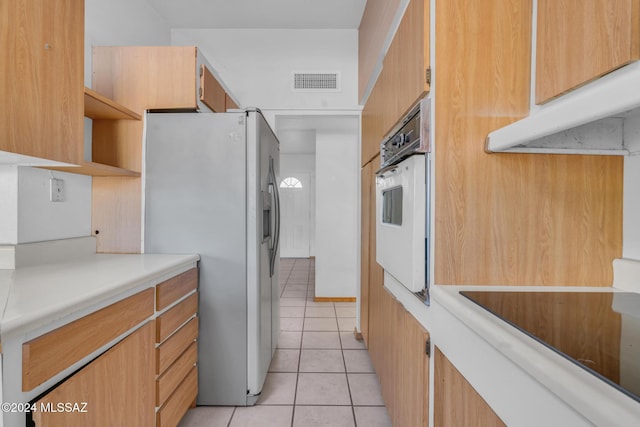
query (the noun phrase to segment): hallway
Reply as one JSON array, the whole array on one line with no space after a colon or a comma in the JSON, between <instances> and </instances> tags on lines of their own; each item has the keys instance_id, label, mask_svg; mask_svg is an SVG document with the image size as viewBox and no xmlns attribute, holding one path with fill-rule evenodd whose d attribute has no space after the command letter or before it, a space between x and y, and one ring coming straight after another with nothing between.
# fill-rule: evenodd
<instances>
[{"instance_id":1,"label":"hallway","mask_svg":"<svg viewBox=\"0 0 640 427\"><path fill-rule=\"evenodd\" d=\"M281 336L260 399L255 407L200 407L190 410L181 423L180 427L356 427L390 427L391 423L381 397L378 380L363 342L355 340L353 332L355 324L355 303L321 303L313 301L315 266L313 259L287 258L281 260L280 271L281 301Z\"/></svg>"}]
</instances>

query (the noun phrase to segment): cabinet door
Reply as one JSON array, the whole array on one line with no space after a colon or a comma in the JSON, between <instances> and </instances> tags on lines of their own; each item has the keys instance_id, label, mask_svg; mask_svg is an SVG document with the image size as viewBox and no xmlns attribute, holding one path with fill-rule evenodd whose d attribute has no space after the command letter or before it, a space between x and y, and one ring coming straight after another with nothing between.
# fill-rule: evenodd
<instances>
[{"instance_id":1,"label":"cabinet door","mask_svg":"<svg viewBox=\"0 0 640 427\"><path fill-rule=\"evenodd\" d=\"M83 142L84 86L83 82L84 64L84 0L13 0L0 2L0 75L0 92L2 99L0 106L0 150L79 165L83 159Z\"/></svg>"},{"instance_id":2,"label":"cabinet door","mask_svg":"<svg viewBox=\"0 0 640 427\"><path fill-rule=\"evenodd\" d=\"M397 376L399 380L395 394L399 403L395 406L400 409L394 416L394 425L412 427L428 427L428 405L429 397L428 393L429 377L429 358L427 354L427 349L429 334L411 314L401 306L401 341L398 348L399 366L399 371Z\"/></svg>"},{"instance_id":3,"label":"cabinet door","mask_svg":"<svg viewBox=\"0 0 640 427\"><path fill-rule=\"evenodd\" d=\"M200 70L200 88L199 99L214 112L226 112L226 92L210 70L202 63Z\"/></svg>"},{"instance_id":4,"label":"cabinet door","mask_svg":"<svg viewBox=\"0 0 640 427\"><path fill-rule=\"evenodd\" d=\"M383 137L382 120L382 112L384 103L383 90L383 78L378 78L364 107L362 113L362 133L361 142L362 146L361 157L362 166L371 161L374 157L380 153L380 143Z\"/></svg>"},{"instance_id":5,"label":"cabinet door","mask_svg":"<svg viewBox=\"0 0 640 427\"><path fill-rule=\"evenodd\" d=\"M635 0L539 0L537 26L536 103L543 103L572 89L599 77L640 57L640 33L639 2Z\"/></svg>"},{"instance_id":6,"label":"cabinet door","mask_svg":"<svg viewBox=\"0 0 640 427\"><path fill-rule=\"evenodd\" d=\"M369 290L370 237L369 233L370 225L370 205L372 181L371 176L372 164L368 163L361 171L361 270L360 303L360 330L367 345L369 341Z\"/></svg>"},{"instance_id":7,"label":"cabinet door","mask_svg":"<svg viewBox=\"0 0 640 427\"><path fill-rule=\"evenodd\" d=\"M38 410L32 414L36 426L58 427L113 426L150 426L155 424L154 388L154 331L153 322L149 322L86 366L49 393L36 402ZM77 404L78 411L69 411L57 406L59 402ZM53 409L47 413L39 409L44 407Z\"/></svg>"},{"instance_id":8,"label":"cabinet door","mask_svg":"<svg viewBox=\"0 0 640 427\"><path fill-rule=\"evenodd\" d=\"M383 72L385 77L385 112L383 120L383 130L384 134L388 133L391 129L429 89L429 83L427 79L427 70L430 66L429 55L429 0L411 0L409 3L384 60Z\"/></svg>"},{"instance_id":9,"label":"cabinet door","mask_svg":"<svg viewBox=\"0 0 640 427\"><path fill-rule=\"evenodd\" d=\"M489 427L493 426L500 427L506 425L491 408L440 350L436 347L435 352L434 423L434 427L463 426L482 426Z\"/></svg>"}]
</instances>

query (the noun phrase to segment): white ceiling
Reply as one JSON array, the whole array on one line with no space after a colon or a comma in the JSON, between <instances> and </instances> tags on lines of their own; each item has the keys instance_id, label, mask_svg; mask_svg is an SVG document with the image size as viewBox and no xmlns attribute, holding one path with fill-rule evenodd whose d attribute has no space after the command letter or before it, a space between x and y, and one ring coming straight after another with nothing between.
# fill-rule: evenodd
<instances>
[{"instance_id":1,"label":"white ceiling","mask_svg":"<svg viewBox=\"0 0 640 427\"><path fill-rule=\"evenodd\" d=\"M166 21L171 28L189 28L193 29L216 28L244 28L293 29L357 29L359 25L365 6L366 0L147 0Z\"/></svg>"}]
</instances>

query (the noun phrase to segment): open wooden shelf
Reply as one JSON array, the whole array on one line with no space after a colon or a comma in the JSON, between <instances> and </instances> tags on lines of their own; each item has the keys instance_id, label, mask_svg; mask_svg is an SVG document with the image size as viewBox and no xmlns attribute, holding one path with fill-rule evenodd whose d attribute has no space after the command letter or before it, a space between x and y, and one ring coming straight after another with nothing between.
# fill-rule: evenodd
<instances>
[{"instance_id":1,"label":"open wooden shelf","mask_svg":"<svg viewBox=\"0 0 640 427\"><path fill-rule=\"evenodd\" d=\"M45 167L48 169L93 176L119 176L140 177L142 173L121 168L93 162L86 161L76 167Z\"/></svg>"},{"instance_id":2,"label":"open wooden shelf","mask_svg":"<svg viewBox=\"0 0 640 427\"><path fill-rule=\"evenodd\" d=\"M142 116L135 112L86 87L84 89L84 116L93 119L116 120L141 120Z\"/></svg>"},{"instance_id":3,"label":"open wooden shelf","mask_svg":"<svg viewBox=\"0 0 640 427\"><path fill-rule=\"evenodd\" d=\"M96 120L142 120L142 116L135 112L90 89L86 87L84 89L84 116ZM135 171L90 161L83 161L78 167L45 167L49 169L67 172L95 176L105 176L140 177L142 173Z\"/></svg>"}]
</instances>

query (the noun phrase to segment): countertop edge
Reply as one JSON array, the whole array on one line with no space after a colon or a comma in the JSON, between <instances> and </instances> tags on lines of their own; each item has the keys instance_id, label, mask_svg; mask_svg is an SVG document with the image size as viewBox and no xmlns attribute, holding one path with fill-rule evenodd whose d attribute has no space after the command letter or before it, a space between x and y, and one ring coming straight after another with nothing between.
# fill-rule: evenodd
<instances>
[{"instance_id":1,"label":"countertop edge","mask_svg":"<svg viewBox=\"0 0 640 427\"><path fill-rule=\"evenodd\" d=\"M640 419L640 404L595 376L567 360L563 357L485 310L458 293L463 290L563 291L606 291L617 292L615 288L537 287L449 286L432 286L432 299L503 355L517 365L568 405L591 421L599 425L615 425L626 426ZM614 421L611 414L616 414ZM578 388L581 392L575 393Z\"/></svg>"}]
</instances>

